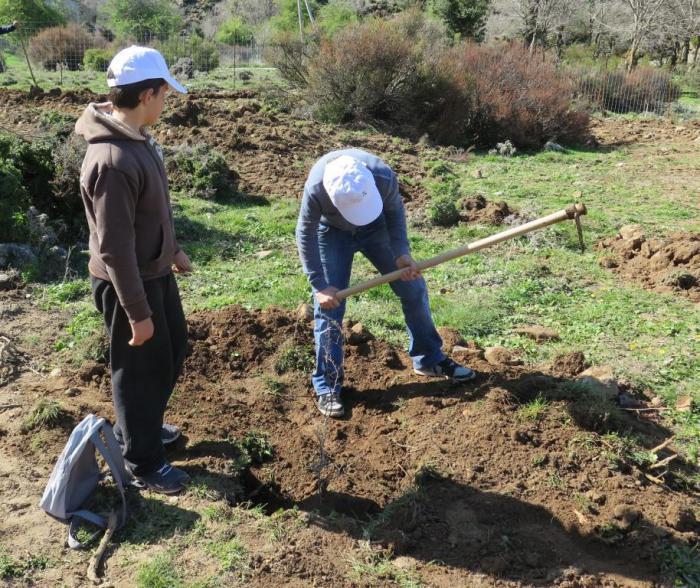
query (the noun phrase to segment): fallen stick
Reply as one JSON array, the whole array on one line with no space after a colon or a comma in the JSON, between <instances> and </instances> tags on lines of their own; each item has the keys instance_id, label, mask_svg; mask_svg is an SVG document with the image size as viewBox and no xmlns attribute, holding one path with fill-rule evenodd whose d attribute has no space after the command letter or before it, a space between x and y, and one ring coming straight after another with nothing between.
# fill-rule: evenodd
<instances>
[{"instance_id":1,"label":"fallen stick","mask_svg":"<svg viewBox=\"0 0 700 588\"><path fill-rule=\"evenodd\" d=\"M647 408L622 408L621 410L627 411L640 412L661 411L666 411L670 409L666 407L649 407Z\"/></svg>"},{"instance_id":2,"label":"fallen stick","mask_svg":"<svg viewBox=\"0 0 700 588\"><path fill-rule=\"evenodd\" d=\"M673 441L674 437L672 436L665 441L659 445L650 450L650 452L656 454L660 451L664 449Z\"/></svg>"},{"instance_id":3,"label":"fallen stick","mask_svg":"<svg viewBox=\"0 0 700 588\"><path fill-rule=\"evenodd\" d=\"M87 574L89 580L96 584L102 584L98 572L98 567L99 567L110 540L117 526L117 513L113 511L109 515L107 528L103 536L95 553L92 557L89 564Z\"/></svg>"},{"instance_id":4,"label":"fallen stick","mask_svg":"<svg viewBox=\"0 0 700 588\"><path fill-rule=\"evenodd\" d=\"M676 453L664 459L649 466L649 469L657 469L662 468L669 464L672 461L679 457Z\"/></svg>"},{"instance_id":5,"label":"fallen stick","mask_svg":"<svg viewBox=\"0 0 700 588\"><path fill-rule=\"evenodd\" d=\"M445 252L429 259L417 262L417 269L421 271L438 265L450 260L473 253L494 245L551 225L565 220L575 219L588 212L584 204L573 204L562 210L524 224ZM402 268L339 291L335 296L340 300L345 299L352 295L358 294L374 287L400 279L406 268Z\"/></svg>"},{"instance_id":6,"label":"fallen stick","mask_svg":"<svg viewBox=\"0 0 700 588\"><path fill-rule=\"evenodd\" d=\"M2 411L17 408L19 408L23 405L17 404L7 404L3 405L0 405L0 411Z\"/></svg>"}]
</instances>

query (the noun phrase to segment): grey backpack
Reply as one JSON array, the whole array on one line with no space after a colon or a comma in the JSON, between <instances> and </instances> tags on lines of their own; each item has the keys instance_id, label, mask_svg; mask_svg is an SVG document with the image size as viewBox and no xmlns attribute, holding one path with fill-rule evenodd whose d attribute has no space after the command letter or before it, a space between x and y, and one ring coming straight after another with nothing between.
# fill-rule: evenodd
<instances>
[{"instance_id":1,"label":"grey backpack","mask_svg":"<svg viewBox=\"0 0 700 588\"><path fill-rule=\"evenodd\" d=\"M126 520L126 502L124 490L131 478L126 469L120 447L114 435L111 425L103 418L90 414L75 427L55 466L39 505L50 515L64 522L69 522L68 545L74 549L83 547L98 536L102 531L97 531L88 541L81 543L75 536L81 520L90 522L104 530L107 526L107 519L97 514L81 508L85 501L97 486L103 476L97 463L95 451L99 451L108 466L121 497L121 509L118 518L118 528L122 526Z\"/></svg>"}]
</instances>

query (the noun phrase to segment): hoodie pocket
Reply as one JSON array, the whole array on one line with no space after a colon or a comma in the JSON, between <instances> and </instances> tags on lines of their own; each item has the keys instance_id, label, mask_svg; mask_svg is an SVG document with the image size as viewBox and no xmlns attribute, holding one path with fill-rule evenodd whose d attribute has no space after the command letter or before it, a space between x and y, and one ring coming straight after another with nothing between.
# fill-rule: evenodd
<instances>
[{"instance_id":1,"label":"hoodie pocket","mask_svg":"<svg viewBox=\"0 0 700 588\"><path fill-rule=\"evenodd\" d=\"M144 273L149 274L155 274L160 272L171 265L174 255L174 249L168 223L162 223L158 229L159 235L159 239L160 245L158 249L158 254L156 258L146 263L143 269Z\"/></svg>"}]
</instances>

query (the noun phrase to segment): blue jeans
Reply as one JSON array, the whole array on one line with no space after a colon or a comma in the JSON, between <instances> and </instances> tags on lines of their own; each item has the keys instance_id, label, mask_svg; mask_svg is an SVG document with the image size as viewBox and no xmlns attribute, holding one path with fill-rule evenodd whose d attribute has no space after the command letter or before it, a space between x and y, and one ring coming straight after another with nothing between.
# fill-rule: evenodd
<instances>
[{"instance_id":1,"label":"blue jeans","mask_svg":"<svg viewBox=\"0 0 700 588\"><path fill-rule=\"evenodd\" d=\"M389 273L397 268L383 214L376 221L353 231L345 231L323 224L319 226L318 233L320 254L326 282L340 289L346 288L349 284L354 254L359 251L372 263L381 274ZM400 299L409 336L409 354L416 369L431 368L446 357L441 349L442 341L433 322L429 304L427 288L423 278L409 281L395 281L389 285ZM312 383L317 394L341 393L343 381L343 350L342 323L345 311L345 301L336 309L326 310L321 308L314 295L316 367L312 377Z\"/></svg>"}]
</instances>

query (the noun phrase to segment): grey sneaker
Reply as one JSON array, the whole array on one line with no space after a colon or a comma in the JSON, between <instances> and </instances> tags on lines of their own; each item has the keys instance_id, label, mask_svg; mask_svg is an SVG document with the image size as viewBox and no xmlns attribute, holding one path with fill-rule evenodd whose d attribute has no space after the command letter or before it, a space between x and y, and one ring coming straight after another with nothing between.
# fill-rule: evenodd
<instances>
[{"instance_id":1,"label":"grey sneaker","mask_svg":"<svg viewBox=\"0 0 700 588\"><path fill-rule=\"evenodd\" d=\"M317 396L316 404L318 409L324 416L333 417L341 417L344 413L344 408L339 394L333 393L329 393Z\"/></svg>"},{"instance_id":2,"label":"grey sneaker","mask_svg":"<svg viewBox=\"0 0 700 588\"><path fill-rule=\"evenodd\" d=\"M449 358L446 358L431 368L418 369L414 369L414 372L421 375L432 377L439 377L452 380L458 382L466 382L472 380L476 377L476 372L466 367L460 365Z\"/></svg>"},{"instance_id":3,"label":"grey sneaker","mask_svg":"<svg viewBox=\"0 0 700 588\"><path fill-rule=\"evenodd\" d=\"M181 435L181 431L177 426L164 423L161 430L161 440L164 446L170 445L179 439Z\"/></svg>"},{"instance_id":4,"label":"grey sneaker","mask_svg":"<svg viewBox=\"0 0 700 588\"><path fill-rule=\"evenodd\" d=\"M136 483L132 485L141 488L146 488L153 491L168 495L177 493L185 489L190 480L190 476L184 471L174 467L166 461L162 466L153 472L144 475L134 476Z\"/></svg>"}]
</instances>

